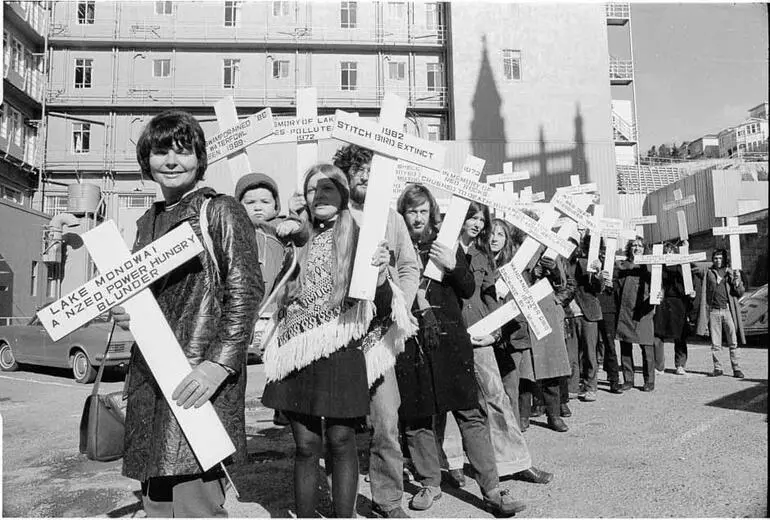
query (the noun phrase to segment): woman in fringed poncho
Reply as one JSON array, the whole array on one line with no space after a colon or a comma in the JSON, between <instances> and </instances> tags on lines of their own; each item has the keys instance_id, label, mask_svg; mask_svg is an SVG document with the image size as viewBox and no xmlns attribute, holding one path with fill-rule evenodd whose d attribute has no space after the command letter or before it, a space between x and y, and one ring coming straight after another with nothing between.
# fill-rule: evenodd
<instances>
[{"instance_id":1,"label":"woman in fringed poncho","mask_svg":"<svg viewBox=\"0 0 770 520\"><path fill-rule=\"evenodd\" d=\"M299 253L299 273L286 286L279 300L279 308L269 329L265 355L266 385L262 400L265 406L284 411L290 422L296 446L294 477L296 513L299 518L315 516L319 456L323 453L322 438L327 438L332 456L332 489L335 514L339 517L353 517L358 484L358 465L354 429L368 413L369 398L364 350L368 342L376 341L390 324L392 289L387 279L388 250L386 241L380 242L371 263L380 269L374 302L347 299L359 231L348 210L349 189L345 176L338 168L328 164L319 164L310 169L305 177L304 193L312 225L311 238Z\"/></svg>"}]
</instances>

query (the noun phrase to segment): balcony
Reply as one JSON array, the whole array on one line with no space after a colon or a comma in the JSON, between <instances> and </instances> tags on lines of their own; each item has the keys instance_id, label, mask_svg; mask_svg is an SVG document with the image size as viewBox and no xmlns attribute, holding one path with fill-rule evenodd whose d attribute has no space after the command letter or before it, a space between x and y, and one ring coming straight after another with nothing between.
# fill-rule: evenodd
<instances>
[{"instance_id":1,"label":"balcony","mask_svg":"<svg viewBox=\"0 0 770 520\"><path fill-rule=\"evenodd\" d=\"M629 146L637 144L637 131L636 124L628 121L616 112L613 109L612 116L612 124L614 140L616 145L629 145Z\"/></svg>"},{"instance_id":2,"label":"balcony","mask_svg":"<svg viewBox=\"0 0 770 520\"><path fill-rule=\"evenodd\" d=\"M42 45L44 36L46 31L47 13L45 8L39 2L21 1L10 1L2 3L8 6L9 19L16 19L19 28L24 32L32 39Z\"/></svg>"},{"instance_id":3,"label":"balcony","mask_svg":"<svg viewBox=\"0 0 770 520\"><path fill-rule=\"evenodd\" d=\"M608 2L605 6L607 25L617 25L621 26L627 24L630 19L630 3L618 2Z\"/></svg>"},{"instance_id":4,"label":"balcony","mask_svg":"<svg viewBox=\"0 0 770 520\"><path fill-rule=\"evenodd\" d=\"M633 66L633 61L629 59L622 59L610 56L609 73L611 85L629 85L633 80L634 71Z\"/></svg>"},{"instance_id":5,"label":"balcony","mask_svg":"<svg viewBox=\"0 0 770 520\"><path fill-rule=\"evenodd\" d=\"M103 108L105 105L138 107L193 106L211 106L225 96L233 96L237 105L260 107L294 107L296 103L296 88L305 88L305 86L286 88L241 87L232 90L214 86L159 88L154 85L135 85L92 92L83 89L75 91L70 85L50 85L47 102L53 106L91 106ZM433 89L383 86L361 87L354 90L340 90L339 85L307 85L317 88L319 108L333 109L340 108L376 108L380 106L386 90L394 93L407 100L407 106L413 109L442 110L447 108L446 87L441 87Z\"/></svg>"},{"instance_id":6,"label":"balcony","mask_svg":"<svg viewBox=\"0 0 770 520\"><path fill-rule=\"evenodd\" d=\"M79 43L83 41L94 43L99 42L113 44L118 42L152 44L218 44L236 47L253 48L254 44L277 46L285 45L294 47L326 45L354 46L369 45L389 47L399 46L440 47L446 44L446 28L442 25L430 30L416 27L391 27L380 24L373 24L352 29L324 26L271 25L263 23L243 23L237 27L223 27L221 23L207 22L180 22L174 18L164 21L116 23L112 21L97 21L93 24L52 24L49 36L53 44Z\"/></svg>"}]
</instances>

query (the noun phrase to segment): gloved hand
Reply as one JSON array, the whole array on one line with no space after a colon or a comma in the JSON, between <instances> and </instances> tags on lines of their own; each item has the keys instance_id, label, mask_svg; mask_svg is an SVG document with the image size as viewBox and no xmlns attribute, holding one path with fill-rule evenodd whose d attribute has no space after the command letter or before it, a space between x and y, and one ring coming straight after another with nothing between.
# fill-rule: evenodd
<instances>
[{"instance_id":1,"label":"gloved hand","mask_svg":"<svg viewBox=\"0 0 770 520\"><path fill-rule=\"evenodd\" d=\"M192 406L198 408L208 401L225 380L228 374L227 370L219 364L206 360L193 369L191 373L187 375L177 387L172 394L172 398L178 406L188 409Z\"/></svg>"},{"instance_id":2,"label":"gloved hand","mask_svg":"<svg viewBox=\"0 0 770 520\"><path fill-rule=\"evenodd\" d=\"M125 310L122 306L116 306L109 310L109 314L114 321L119 326L124 330L129 330L130 320L130 316Z\"/></svg>"}]
</instances>

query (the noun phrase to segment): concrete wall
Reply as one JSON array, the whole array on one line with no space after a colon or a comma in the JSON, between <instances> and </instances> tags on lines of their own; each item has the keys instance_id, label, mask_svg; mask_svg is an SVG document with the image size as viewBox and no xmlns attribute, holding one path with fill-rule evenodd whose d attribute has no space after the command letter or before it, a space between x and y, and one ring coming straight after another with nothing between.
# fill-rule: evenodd
<instances>
[{"instance_id":1,"label":"concrete wall","mask_svg":"<svg viewBox=\"0 0 770 520\"><path fill-rule=\"evenodd\" d=\"M515 169L530 170L534 192L543 190L550 196L558 186L569 184L569 174L580 174L582 182L597 181L610 213L615 213L617 208L614 142L611 127L611 99L606 18L603 4L558 4L457 2L449 5L452 39L450 80L453 85L453 101L456 142L469 142L476 155L485 158L491 171L500 172L504 161L513 161ZM502 54L505 49L521 50L521 80L505 80Z\"/></svg>"}]
</instances>

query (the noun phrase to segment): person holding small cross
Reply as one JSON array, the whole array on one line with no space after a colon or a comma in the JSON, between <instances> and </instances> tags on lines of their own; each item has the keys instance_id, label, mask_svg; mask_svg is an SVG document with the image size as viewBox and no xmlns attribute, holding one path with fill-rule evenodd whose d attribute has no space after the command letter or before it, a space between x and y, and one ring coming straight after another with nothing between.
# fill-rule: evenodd
<instances>
[{"instance_id":1,"label":"person holding small cross","mask_svg":"<svg viewBox=\"0 0 770 520\"><path fill-rule=\"evenodd\" d=\"M739 361L738 339L743 345L745 341L738 300L745 293L745 286L741 270L731 270L728 252L724 249L716 249L712 254L712 266L700 274L703 278L700 307L697 328L697 334L706 335L707 329L711 338L712 348L713 371L711 376L720 376L724 374L718 355L722 347L723 332L725 334L730 354L730 359L734 377L739 378L744 378Z\"/></svg>"}]
</instances>

